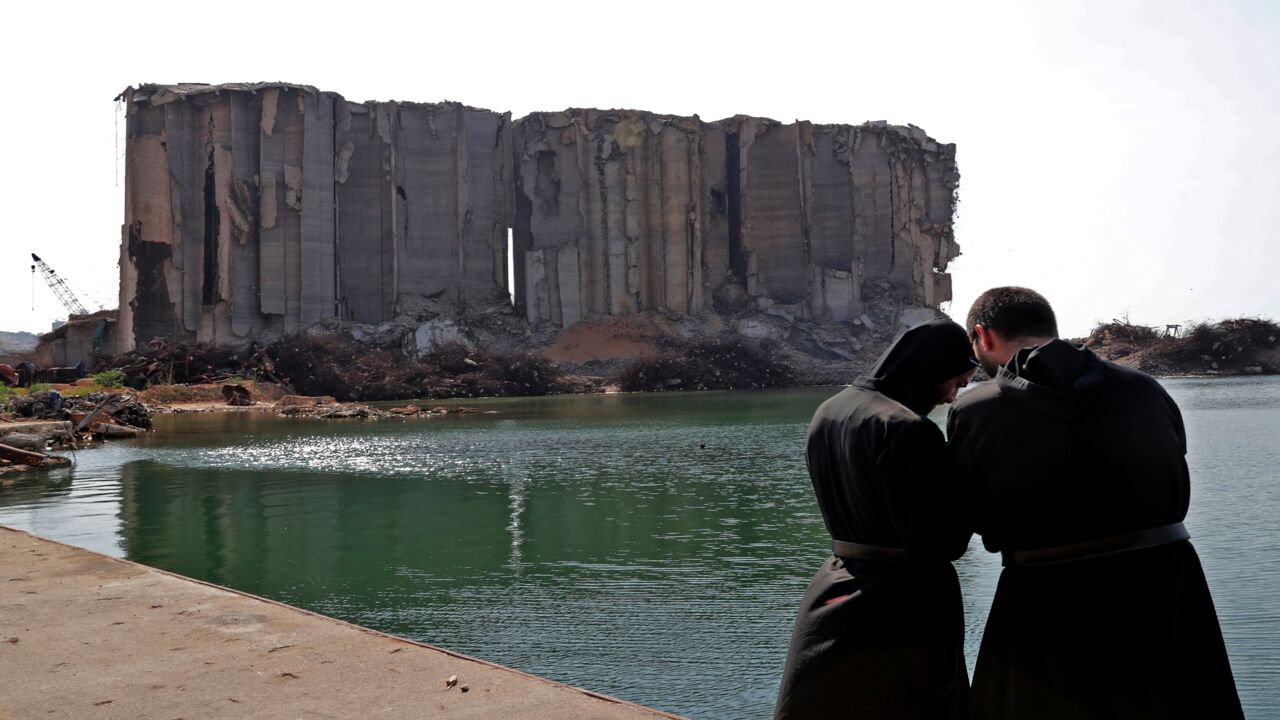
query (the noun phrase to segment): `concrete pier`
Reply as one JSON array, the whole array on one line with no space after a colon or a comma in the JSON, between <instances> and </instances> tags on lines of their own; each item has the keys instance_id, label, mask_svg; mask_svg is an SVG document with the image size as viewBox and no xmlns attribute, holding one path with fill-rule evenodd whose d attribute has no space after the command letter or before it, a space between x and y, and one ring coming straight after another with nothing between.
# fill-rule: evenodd
<instances>
[{"instance_id":1,"label":"concrete pier","mask_svg":"<svg viewBox=\"0 0 1280 720\"><path fill-rule=\"evenodd\" d=\"M0 527L0 720L22 718L529 718L632 720L677 717L668 714L329 618L290 606Z\"/></svg>"}]
</instances>

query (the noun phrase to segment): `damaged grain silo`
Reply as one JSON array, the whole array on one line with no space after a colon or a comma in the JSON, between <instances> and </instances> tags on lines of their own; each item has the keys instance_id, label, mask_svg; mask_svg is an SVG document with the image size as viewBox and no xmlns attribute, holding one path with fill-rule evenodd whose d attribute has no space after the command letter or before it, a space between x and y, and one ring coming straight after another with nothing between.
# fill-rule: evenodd
<instances>
[{"instance_id":1,"label":"damaged grain silo","mask_svg":"<svg viewBox=\"0 0 1280 720\"><path fill-rule=\"evenodd\" d=\"M940 145L914 126L789 124L743 116L715 122L629 110L568 110L521 117L452 103L354 102L309 86L274 84L141 86L122 93L127 109L126 205L122 247L119 348L130 348L156 338L235 345L305 331L319 323L376 326L396 320L423 298L452 307L459 321L510 303L538 337L579 323L658 313L665 316L730 319L771 310L773 317L821 325L869 323L872 305L892 300L896 309L934 308L951 297L947 263L958 255L951 225L958 181L954 145ZM508 287L508 253L514 258L514 287Z\"/></svg>"},{"instance_id":2,"label":"damaged grain silo","mask_svg":"<svg viewBox=\"0 0 1280 720\"><path fill-rule=\"evenodd\" d=\"M510 202L508 116L455 104L351 103L335 94L295 85L180 86L127 89L126 201L121 284L121 327L134 338L122 348L154 338L230 343L303 331L323 318L376 324L393 315L398 297L450 292L462 301L506 292L506 240Z\"/></svg>"},{"instance_id":3,"label":"damaged grain silo","mask_svg":"<svg viewBox=\"0 0 1280 720\"><path fill-rule=\"evenodd\" d=\"M794 306L814 320L848 321L862 314L861 283L867 279L887 278L908 289L913 303L929 307L951 298L946 264L958 254L950 227L957 181L953 146L940 146L916 129L874 124L860 126L789 124L745 116L715 123L634 111L572 110L531 115L515 123L516 207L517 293L530 322L549 321L568 326L587 316L615 316L653 309L685 314L730 310L755 297Z\"/></svg>"}]
</instances>

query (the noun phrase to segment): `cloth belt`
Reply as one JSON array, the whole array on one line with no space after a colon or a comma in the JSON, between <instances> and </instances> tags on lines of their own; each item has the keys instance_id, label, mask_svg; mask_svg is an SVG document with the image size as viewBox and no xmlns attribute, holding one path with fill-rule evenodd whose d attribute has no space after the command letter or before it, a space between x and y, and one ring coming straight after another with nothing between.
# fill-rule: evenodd
<instances>
[{"instance_id":1,"label":"cloth belt","mask_svg":"<svg viewBox=\"0 0 1280 720\"><path fill-rule=\"evenodd\" d=\"M904 562L917 561L921 559L904 549L863 544L837 540L832 540L833 554L842 558L886 562Z\"/></svg>"},{"instance_id":2,"label":"cloth belt","mask_svg":"<svg viewBox=\"0 0 1280 720\"><path fill-rule=\"evenodd\" d=\"M1006 567L1019 567L1057 564L1111 555L1158 546L1189 539L1190 535L1182 522L1081 543L1031 550L1002 550L1002 564Z\"/></svg>"}]
</instances>

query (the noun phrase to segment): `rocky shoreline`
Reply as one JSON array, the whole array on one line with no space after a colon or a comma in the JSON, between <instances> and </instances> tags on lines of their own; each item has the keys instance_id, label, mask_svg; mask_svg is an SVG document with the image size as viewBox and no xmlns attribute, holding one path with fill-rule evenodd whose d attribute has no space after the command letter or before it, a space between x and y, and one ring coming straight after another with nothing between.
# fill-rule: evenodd
<instances>
[{"instance_id":1,"label":"rocky shoreline","mask_svg":"<svg viewBox=\"0 0 1280 720\"><path fill-rule=\"evenodd\" d=\"M184 385L158 385L142 391L122 390L108 391L100 390L84 395L62 395L90 385L61 385L25 394L16 394L0 404L0 476L68 466L71 459L56 452L90 449L109 441L135 438L151 431L153 415L250 411L271 413L279 416L335 419L424 418L493 412L459 405L407 404L386 409L356 402L339 402L330 396L303 396L289 393L285 387L270 383L245 382L239 383Z\"/></svg>"}]
</instances>

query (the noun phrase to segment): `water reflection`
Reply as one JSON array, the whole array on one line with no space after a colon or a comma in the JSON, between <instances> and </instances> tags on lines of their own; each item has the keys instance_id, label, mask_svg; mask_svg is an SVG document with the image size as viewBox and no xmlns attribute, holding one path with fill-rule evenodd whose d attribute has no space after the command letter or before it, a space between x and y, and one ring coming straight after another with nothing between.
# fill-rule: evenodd
<instances>
[{"instance_id":1,"label":"water reflection","mask_svg":"<svg viewBox=\"0 0 1280 720\"><path fill-rule=\"evenodd\" d=\"M0 507L19 505L41 500L49 501L69 495L74 475L74 468L68 467L0 477Z\"/></svg>"}]
</instances>

